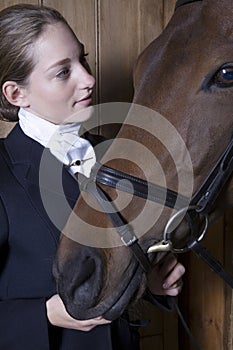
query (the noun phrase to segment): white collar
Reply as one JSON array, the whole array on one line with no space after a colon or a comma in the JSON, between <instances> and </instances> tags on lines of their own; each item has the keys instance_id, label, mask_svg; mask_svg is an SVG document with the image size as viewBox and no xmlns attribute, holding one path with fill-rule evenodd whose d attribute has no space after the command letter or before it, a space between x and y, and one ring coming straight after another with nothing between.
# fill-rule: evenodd
<instances>
[{"instance_id":1,"label":"white collar","mask_svg":"<svg viewBox=\"0 0 233 350\"><path fill-rule=\"evenodd\" d=\"M79 132L81 124L77 123L73 123L57 125L52 123L29 112L22 108L21 107L18 114L19 118L19 124L24 133L31 138L38 142L45 147L49 148L51 152L58 160L67 165L77 160L88 160L79 166L73 166L69 169L71 173L79 172L89 177L92 166L96 163L96 159L94 150L89 141L84 139L79 136Z\"/></svg>"},{"instance_id":2,"label":"white collar","mask_svg":"<svg viewBox=\"0 0 233 350\"><path fill-rule=\"evenodd\" d=\"M78 135L81 125L78 123L61 124L59 125L54 124L29 112L22 108L21 107L18 114L19 120L19 124L24 133L28 136L32 138L37 141L45 147L47 147L51 139L54 135L56 133L62 134L66 132L73 132L75 131Z\"/></svg>"}]
</instances>

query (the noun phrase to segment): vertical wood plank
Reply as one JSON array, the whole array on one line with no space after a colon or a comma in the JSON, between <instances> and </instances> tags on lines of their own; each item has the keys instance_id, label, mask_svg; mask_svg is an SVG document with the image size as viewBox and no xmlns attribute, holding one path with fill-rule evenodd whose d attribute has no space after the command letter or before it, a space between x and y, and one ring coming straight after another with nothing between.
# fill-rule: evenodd
<instances>
[{"instance_id":1,"label":"vertical wood plank","mask_svg":"<svg viewBox=\"0 0 233 350\"><path fill-rule=\"evenodd\" d=\"M163 320L164 318L163 311L152 305L144 300L140 300L137 304L132 306L129 311L130 311L130 319L133 320L144 319L149 321L146 327L142 327L139 329L141 341L140 342L141 350L164 350L163 343L164 336L163 335Z\"/></svg>"},{"instance_id":2,"label":"vertical wood plank","mask_svg":"<svg viewBox=\"0 0 233 350\"><path fill-rule=\"evenodd\" d=\"M163 13L163 0L152 1L144 0L130 0L126 1L118 0L105 0L99 2L99 34L100 70L100 103L114 101L127 102L131 102L133 94L133 89L132 76L133 70L137 57L146 46L161 33L164 24Z\"/></svg>"},{"instance_id":3,"label":"vertical wood plank","mask_svg":"<svg viewBox=\"0 0 233 350\"><path fill-rule=\"evenodd\" d=\"M233 290L229 287L226 286L226 292L225 296L226 300L225 307L225 334L224 338L225 340L225 345L226 343L224 350L232 350L233 348ZM228 271L233 275L233 234L232 236L233 230L233 211L231 208L225 215L225 255L226 253L225 260L225 265Z\"/></svg>"},{"instance_id":4,"label":"vertical wood plank","mask_svg":"<svg viewBox=\"0 0 233 350\"><path fill-rule=\"evenodd\" d=\"M186 274L184 278L184 286L183 291L180 297L181 306L186 320L193 334L202 349L209 350L217 349L220 350L226 350L224 346L225 326L224 328L225 306L225 287L223 282L204 262L199 259L192 252L188 252L183 258L184 263L186 267ZM204 241L202 243L218 260L224 264L224 259L225 253L224 222L223 217L209 230ZM180 348L187 350L193 350L190 340L181 325L180 332Z\"/></svg>"},{"instance_id":5,"label":"vertical wood plank","mask_svg":"<svg viewBox=\"0 0 233 350\"><path fill-rule=\"evenodd\" d=\"M162 12L163 4L163 0L152 1L144 0L130 0L126 1L118 0L100 0L99 3L99 57L99 103L112 102L131 102L133 97L133 70L137 57L146 46L162 31L163 23ZM114 137L119 128L112 128L107 130L103 127L100 131L108 137Z\"/></svg>"},{"instance_id":6,"label":"vertical wood plank","mask_svg":"<svg viewBox=\"0 0 233 350\"><path fill-rule=\"evenodd\" d=\"M99 70L98 79L99 103L114 102L131 102L133 95L133 81L132 76L133 72L133 68L138 52L138 0L99 0L98 13L98 29ZM119 125L115 124L110 127L108 125L100 127L100 132L107 137L111 138L115 136L119 129ZM100 123L104 122L100 117Z\"/></svg>"},{"instance_id":7,"label":"vertical wood plank","mask_svg":"<svg viewBox=\"0 0 233 350\"><path fill-rule=\"evenodd\" d=\"M1 0L0 3L0 10L1 10L9 6L15 5L24 2L22 3L29 4L40 4L40 0L27 0L23 1L17 0Z\"/></svg>"},{"instance_id":8,"label":"vertical wood plank","mask_svg":"<svg viewBox=\"0 0 233 350\"><path fill-rule=\"evenodd\" d=\"M0 138L5 138L9 133L12 129L14 127L15 123L11 122L10 124L10 122L0 121Z\"/></svg>"},{"instance_id":9,"label":"vertical wood plank","mask_svg":"<svg viewBox=\"0 0 233 350\"><path fill-rule=\"evenodd\" d=\"M164 0L164 6L163 10L164 18L164 27L166 26L171 17L174 12L174 11L176 0Z\"/></svg>"},{"instance_id":10,"label":"vertical wood plank","mask_svg":"<svg viewBox=\"0 0 233 350\"><path fill-rule=\"evenodd\" d=\"M142 52L149 44L152 41L162 32L164 25L164 7L163 0L152 1L144 0L139 0L138 23L138 54Z\"/></svg>"},{"instance_id":11,"label":"vertical wood plank","mask_svg":"<svg viewBox=\"0 0 233 350\"><path fill-rule=\"evenodd\" d=\"M100 60L99 73L100 95L100 103L116 101L124 102L130 102L132 98L132 73L133 67L138 51L137 21L138 11L138 2L134 0L123 1L119 0L105 0L99 2L99 48Z\"/></svg>"}]
</instances>

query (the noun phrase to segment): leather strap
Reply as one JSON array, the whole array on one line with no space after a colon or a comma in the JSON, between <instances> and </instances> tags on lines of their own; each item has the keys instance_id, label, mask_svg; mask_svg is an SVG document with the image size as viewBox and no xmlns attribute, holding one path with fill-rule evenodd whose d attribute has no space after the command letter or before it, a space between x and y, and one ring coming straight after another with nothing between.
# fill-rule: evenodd
<instances>
[{"instance_id":1,"label":"leather strap","mask_svg":"<svg viewBox=\"0 0 233 350\"><path fill-rule=\"evenodd\" d=\"M221 264L219 261L217 261L207 249L201 245L196 241L195 240L189 247L192 251L210 267L212 271L213 271L226 283L232 288L233 288L233 276L229 274Z\"/></svg>"},{"instance_id":2,"label":"leather strap","mask_svg":"<svg viewBox=\"0 0 233 350\"><path fill-rule=\"evenodd\" d=\"M210 213L216 200L223 188L226 183L232 175L233 171L233 137L225 150L220 157L199 189L195 194L192 199L190 205L196 205L197 207L196 211L199 213L206 214Z\"/></svg>"},{"instance_id":3,"label":"leather strap","mask_svg":"<svg viewBox=\"0 0 233 350\"><path fill-rule=\"evenodd\" d=\"M179 209L188 206L189 202L188 198L184 196L180 195L176 192L166 188L146 181L142 179L136 177L114 169L100 164L101 163L96 163L93 169L93 172L96 172L96 176L95 180L97 182L110 187L119 189L121 191L126 192L151 201L167 206L167 207Z\"/></svg>"}]
</instances>

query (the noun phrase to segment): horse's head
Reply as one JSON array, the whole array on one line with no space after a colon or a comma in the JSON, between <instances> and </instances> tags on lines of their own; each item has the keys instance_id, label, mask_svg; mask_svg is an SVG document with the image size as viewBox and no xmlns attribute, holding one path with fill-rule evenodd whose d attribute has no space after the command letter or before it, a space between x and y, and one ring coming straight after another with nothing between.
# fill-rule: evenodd
<instances>
[{"instance_id":1,"label":"horse's head","mask_svg":"<svg viewBox=\"0 0 233 350\"><path fill-rule=\"evenodd\" d=\"M187 187L192 193L197 190L231 139L233 128L233 30L232 26L233 12L233 4L231 0L203 0L184 5L177 9L164 32L141 54L137 62L134 73L135 93L133 102L137 105L145 106L156 112L176 130L175 135L181 135L183 144L167 130L167 139L165 143L152 135L146 129L155 128L159 129L161 125L152 125L161 119L152 117L154 112L146 120L145 128L129 125L124 126L101 162L106 163L114 168L139 177L146 177L152 182L158 182L162 170L168 187L177 192L179 173L185 174L188 160L191 160L193 172L186 174L187 179L193 176L193 183ZM54 271L58 284L58 290L69 312L79 320L103 315L110 320L118 317L133 298L140 296L144 292L146 278L140 266L129 249L123 246L106 215L100 212L94 200L88 196L84 199L79 199L67 224L58 251ZM121 211L122 215L140 237L139 242L145 253L149 246L160 239L166 223L171 213L171 209L161 208L161 204L151 204L147 207L143 199L133 198L128 199L127 195L121 193L121 197L128 203ZM139 167L135 162L114 157L119 138L142 144L153 153L158 161L155 165L140 150L137 155L143 167ZM217 203L216 208L232 205L232 181L225 186ZM103 186L111 199L117 198L115 190ZM128 153L128 159L133 148L131 144L123 149L122 158ZM125 123L134 117L135 110L133 107ZM182 195L187 195L187 189L184 184ZM177 158L172 160L170 149ZM191 158L186 158L187 149ZM159 212L157 219L151 220ZM187 226L183 224L181 231ZM166 136L166 131L160 132Z\"/></svg>"}]
</instances>

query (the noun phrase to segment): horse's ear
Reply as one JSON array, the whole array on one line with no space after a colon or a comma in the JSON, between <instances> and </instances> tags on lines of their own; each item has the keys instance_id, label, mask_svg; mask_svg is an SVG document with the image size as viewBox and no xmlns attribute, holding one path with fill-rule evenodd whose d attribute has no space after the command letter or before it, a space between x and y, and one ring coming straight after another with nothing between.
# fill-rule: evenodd
<instances>
[{"instance_id":1,"label":"horse's ear","mask_svg":"<svg viewBox=\"0 0 233 350\"><path fill-rule=\"evenodd\" d=\"M9 103L15 106L20 107L28 107L29 105L27 97L26 89L15 82L13 81L7 81L3 84L2 88L2 92L5 97Z\"/></svg>"},{"instance_id":2,"label":"horse's ear","mask_svg":"<svg viewBox=\"0 0 233 350\"><path fill-rule=\"evenodd\" d=\"M176 1L175 10L179 7L183 5L198 1L204 1L202 0L178 0Z\"/></svg>"}]
</instances>

